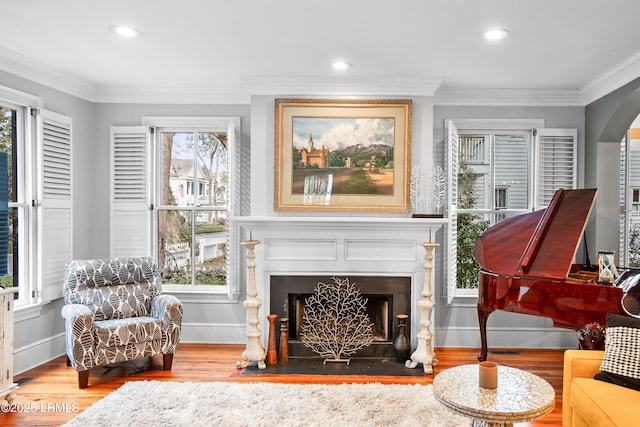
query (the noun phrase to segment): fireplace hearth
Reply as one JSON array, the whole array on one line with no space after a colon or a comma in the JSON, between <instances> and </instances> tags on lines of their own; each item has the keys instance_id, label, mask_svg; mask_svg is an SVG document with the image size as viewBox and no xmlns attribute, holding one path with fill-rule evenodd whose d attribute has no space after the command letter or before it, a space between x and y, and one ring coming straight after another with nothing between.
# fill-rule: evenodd
<instances>
[{"instance_id":1,"label":"fireplace hearth","mask_svg":"<svg viewBox=\"0 0 640 427\"><path fill-rule=\"evenodd\" d=\"M348 275L349 279L360 291L363 297L367 299L367 313L374 326L374 340L372 344L357 351L353 357L393 358L393 340L397 331L395 319L396 314L411 314L411 277L396 276L392 277L382 276L366 276ZM285 317L289 318L288 332L289 350L289 358L318 357L318 355L304 345L299 336L304 314L305 300L312 295L318 282L328 283L332 281L331 276L282 275L270 277L270 313L277 315L279 319Z\"/></svg>"}]
</instances>

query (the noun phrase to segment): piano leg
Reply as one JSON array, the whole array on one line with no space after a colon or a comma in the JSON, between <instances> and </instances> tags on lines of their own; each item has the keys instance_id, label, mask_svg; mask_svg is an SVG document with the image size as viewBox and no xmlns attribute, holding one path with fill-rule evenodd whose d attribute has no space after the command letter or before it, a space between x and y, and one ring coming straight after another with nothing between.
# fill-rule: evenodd
<instances>
[{"instance_id":1,"label":"piano leg","mask_svg":"<svg viewBox=\"0 0 640 427\"><path fill-rule=\"evenodd\" d=\"M481 353L477 355L478 361L485 361L487 357L488 349L487 345L486 326L488 317L494 310L494 309L483 307L478 306L478 316L480 332L481 342Z\"/></svg>"}]
</instances>

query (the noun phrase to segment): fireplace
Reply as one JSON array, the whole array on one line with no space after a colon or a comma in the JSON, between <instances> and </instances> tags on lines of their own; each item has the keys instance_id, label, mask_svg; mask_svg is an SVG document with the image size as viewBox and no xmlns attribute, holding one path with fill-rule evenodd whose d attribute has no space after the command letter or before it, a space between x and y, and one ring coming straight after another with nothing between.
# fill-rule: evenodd
<instances>
[{"instance_id":1,"label":"fireplace","mask_svg":"<svg viewBox=\"0 0 640 427\"><path fill-rule=\"evenodd\" d=\"M383 276L368 276L348 275L350 282L358 288L362 296L367 299L366 311L374 327L374 340L372 344L359 350L352 357L362 357L393 358L393 340L397 332L396 314L411 314L411 277L395 276L391 277ZM328 283L332 281L331 276L291 275L279 275L270 277L270 313L275 314L280 318L287 317L289 321L288 329L289 351L289 357L318 357L318 355L304 345L300 339L300 329L302 325L306 298L312 295L318 282Z\"/></svg>"}]
</instances>

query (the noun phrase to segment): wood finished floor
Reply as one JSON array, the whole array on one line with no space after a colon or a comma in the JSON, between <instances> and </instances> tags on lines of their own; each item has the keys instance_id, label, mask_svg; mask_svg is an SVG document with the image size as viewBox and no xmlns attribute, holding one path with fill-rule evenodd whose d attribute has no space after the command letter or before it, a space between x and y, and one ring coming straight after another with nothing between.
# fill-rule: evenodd
<instances>
[{"instance_id":1,"label":"wood finished floor","mask_svg":"<svg viewBox=\"0 0 640 427\"><path fill-rule=\"evenodd\" d=\"M162 358L157 358L121 364L109 369L98 367L91 370L89 378L89 387L81 390L77 388L77 372L66 365L66 357L60 357L15 377L16 382L23 382L16 392L17 396L13 402L17 408L21 406L37 409L32 413L0 413L0 425L39 426L52 426L59 425L69 420L92 404L118 388L125 382L139 380L182 381L273 382L307 384L311 383L336 384L345 382L362 383L371 382L405 384L431 384L434 375L412 377L299 375L247 375L236 369L235 364L245 347L240 345L181 344L174 358L172 371L162 371ZM556 392L556 403L553 412L541 419L528 423L520 423L515 426L561 426L563 350L496 350L489 351L488 360L525 370L542 377L551 383ZM435 349L440 364L434 368L434 374L451 367L476 362L477 349L447 349Z\"/></svg>"}]
</instances>

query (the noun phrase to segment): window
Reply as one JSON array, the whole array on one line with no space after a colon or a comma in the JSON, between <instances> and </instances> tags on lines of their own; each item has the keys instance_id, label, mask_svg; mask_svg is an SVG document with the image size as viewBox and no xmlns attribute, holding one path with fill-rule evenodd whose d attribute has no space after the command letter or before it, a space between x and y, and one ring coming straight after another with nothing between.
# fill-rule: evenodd
<instances>
[{"instance_id":1,"label":"window","mask_svg":"<svg viewBox=\"0 0 640 427\"><path fill-rule=\"evenodd\" d=\"M635 211L640 211L640 188L633 188L632 191L632 210Z\"/></svg>"},{"instance_id":2,"label":"window","mask_svg":"<svg viewBox=\"0 0 640 427\"><path fill-rule=\"evenodd\" d=\"M229 273L235 265L231 248L237 240L229 220L237 215L242 195L234 181L240 166L235 154L236 135L239 131L240 118L191 118L147 117L143 119L145 126L112 126L112 241L111 256L130 255L151 255L158 260L165 290L171 292L201 292L226 295L231 299L237 298L240 290L239 284L233 282L234 275Z\"/></svg>"},{"instance_id":3,"label":"window","mask_svg":"<svg viewBox=\"0 0 640 427\"><path fill-rule=\"evenodd\" d=\"M228 141L227 130L220 131L156 128L160 177L157 181L158 195L157 217L155 223L155 230L158 259L164 283L170 285L218 286L227 284L229 215L229 188ZM196 183L197 192L181 191L186 182L188 191ZM208 193L204 192L206 187L213 189Z\"/></svg>"},{"instance_id":4,"label":"window","mask_svg":"<svg viewBox=\"0 0 640 427\"><path fill-rule=\"evenodd\" d=\"M22 155L18 159L18 150L21 145L18 141L18 123L25 123L17 117L25 112L20 107L4 103L0 108L0 252L0 285L7 287L18 287L27 282L25 274L28 270L28 264L29 260L25 250L28 246L27 238L29 206L25 203L24 170L24 164L21 164ZM28 301L29 288L23 285L18 294L18 300L22 303ZM24 268L20 268L21 264Z\"/></svg>"},{"instance_id":5,"label":"window","mask_svg":"<svg viewBox=\"0 0 640 427\"><path fill-rule=\"evenodd\" d=\"M503 209L507 209L507 188L496 188L495 193L495 208L496 210Z\"/></svg>"},{"instance_id":6,"label":"window","mask_svg":"<svg viewBox=\"0 0 640 427\"><path fill-rule=\"evenodd\" d=\"M38 108L42 103L39 98L0 86L0 285L18 287L15 305L17 309L53 300L62 296L61 282L63 278L65 265L72 257L71 231L71 118Z\"/></svg>"},{"instance_id":7,"label":"window","mask_svg":"<svg viewBox=\"0 0 640 427\"><path fill-rule=\"evenodd\" d=\"M476 295L478 272L479 268L474 253L476 243L486 228L510 217L546 207L557 188L576 188L576 131L572 129L534 129L544 124L539 121L526 122L460 120L448 124L449 129L447 159L451 181L449 185L450 204L449 249L447 294L450 303L455 295ZM455 127L459 123L466 126L465 130L459 130Z\"/></svg>"}]
</instances>

